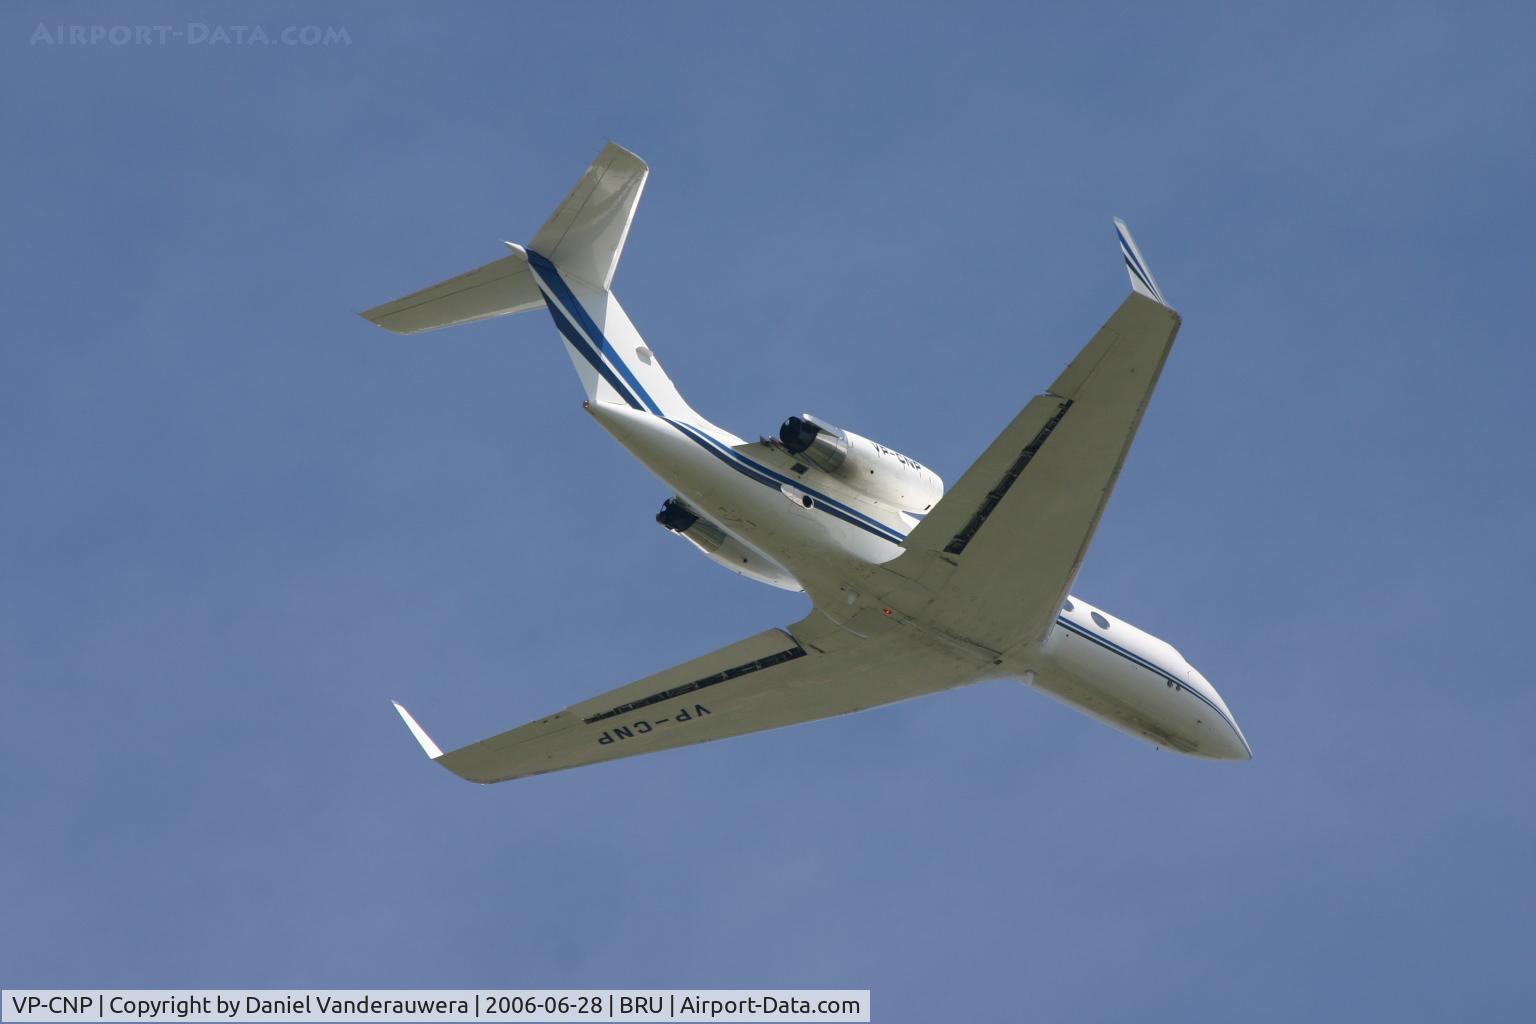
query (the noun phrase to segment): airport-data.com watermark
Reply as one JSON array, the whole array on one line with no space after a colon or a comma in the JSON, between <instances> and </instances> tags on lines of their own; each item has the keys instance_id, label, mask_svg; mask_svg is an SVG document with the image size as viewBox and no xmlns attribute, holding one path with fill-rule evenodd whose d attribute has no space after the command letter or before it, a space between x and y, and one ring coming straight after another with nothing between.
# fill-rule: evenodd
<instances>
[{"instance_id":1,"label":"airport-data.com watermark","mask_svg":"<svg viewBox=\"0 0 1536 1024\"><path fill-rule=\"evenodd\" d=\"M209 47L327 47L350 46L352 42L348 28L337 25L296 25L274 26L188 22L177 24L52 24L39 22L31 33L30 45L37 47L147 47L179 45Z\"/></svg>"}]
</instances>

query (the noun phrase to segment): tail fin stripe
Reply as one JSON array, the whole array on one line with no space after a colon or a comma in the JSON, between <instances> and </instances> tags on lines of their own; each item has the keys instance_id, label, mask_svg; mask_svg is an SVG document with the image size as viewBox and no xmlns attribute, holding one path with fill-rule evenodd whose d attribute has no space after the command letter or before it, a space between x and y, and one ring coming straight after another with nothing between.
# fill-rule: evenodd
<instances>
[{"instance_id":1,"label":"tail fin stripe","mask_svg":"<svg viewBox=\"0 0 1536 1024\"><path fill-rule=\"evenodd\" d=\"M557 328L565 339L614 389L623 398L630 407L643 411L643 407L622 383L604 361L599 358L589 343L562 312L560 308L551 298L545 303Z\"/></svg>"},{"instance_id":2,"label":"tail fin stripe","mask_svg":"<svg viewBox=\"0 0 1536 1024\"><path fill-rule=\"evenodd\" d=\"M661 410L634 376L562 278L554 264L537 252L529 248L528 256L542 287L548 291L547 299L556 300L574 322L595 354L600 355L627 384L629 389L616 385L616 389L630 401L637 397L642 404L634 406L661 415Z\"/></svg>"}]
</instances>

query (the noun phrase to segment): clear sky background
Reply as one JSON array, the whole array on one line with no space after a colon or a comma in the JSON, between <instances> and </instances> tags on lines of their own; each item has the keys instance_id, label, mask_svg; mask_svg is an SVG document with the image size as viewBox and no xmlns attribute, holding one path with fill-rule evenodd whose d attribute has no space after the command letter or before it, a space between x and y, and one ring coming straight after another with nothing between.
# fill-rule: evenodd
<instances>
[{"instance_id":1,"label":"clear sky background","mask_svg":"<svg viewBox=\"0 0 1536 1024\"><path fill-rule=\"evenodd\" d=\"M30 987L870 987L878 1020L1527 1019L1536 989L1536 759L1531 750L1532 254L1536 87L1528 4L571 5L166 6L8 4L0 10L4 327L0 356L0 984ZM615 285L635 321L699 410L750 437L805 409L912 454L952 480L1110 314L1128 288L1109 218L1126 217L1185 326L1075 592L1174 643L1222 690L1256 750L1250 764L1189 761L1138 742L1003 681L835 721L493 787L471 787L425 761L389 705L402 699L446 747L477 739L805 613L807 601L726 574L651 520L667 491L579 412L581 392L547 316L532 314L435 335L395 338L355 317L358 310L490 260L532 234L609 137L641 153L654 171ZM33 42L39 25L341 26L348 46L82 45Z\"/></svg>"}]
</instances>

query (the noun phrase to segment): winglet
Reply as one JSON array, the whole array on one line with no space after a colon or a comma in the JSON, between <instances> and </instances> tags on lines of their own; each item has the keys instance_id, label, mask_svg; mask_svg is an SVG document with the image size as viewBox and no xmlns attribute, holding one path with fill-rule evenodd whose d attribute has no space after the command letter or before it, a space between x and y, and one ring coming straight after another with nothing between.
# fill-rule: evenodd
<instances>
[{"instance_id":1,"label":"winglet","mask_svg":"<svg viewBox=\"0 0 1536 1024\"><path fill-rule=\"evenodd\" d=\"M397 702L392 702L395 708L422 748L431 759L436 760L442 757L442 752L439 748L405 708Z\"/></svg>"},{"instance_id":2,"label":"winglet","mask_svg":"<svg viewBox=\"0 0 1536 1024\"><path fill-rule=\"evenodd\" d=\"M1125 222L1119 218L1114 218L1114 223L1123 257L1133 290L1163 305L1167 304Z\"/></svg>"}]
</instances>

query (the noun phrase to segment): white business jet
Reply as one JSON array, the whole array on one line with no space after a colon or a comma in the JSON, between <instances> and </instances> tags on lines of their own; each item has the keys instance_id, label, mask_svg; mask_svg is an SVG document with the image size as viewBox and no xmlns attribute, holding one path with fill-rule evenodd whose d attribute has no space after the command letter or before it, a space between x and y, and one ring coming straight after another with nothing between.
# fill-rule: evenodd
<instances>
[{"instance_id":1,"label":"white business jet","mask_svg":"<svg viewBox=\"0 0 1536 1024\"><path fill-rule=\"evenodd\" d=\"M540 308L550 313L586 392L585 411L672 490L656 519L712 560L748 578L809 595L815 609L793 626L773 628L490 738L444 753L400 704L399 713L429 757L462 778L482 783L498 782L846 714L988 679L1015 678L1133 736L1188 755L1246 761L1252 750L1220 694L1173 646L1069 593L1181 322L1166 302L1124 222L1114 221L1132 292L1050 387L1030 401L947 494L939 477L917 461L808 413L787 418L776 437L747 442L705 418L685 401L610 289L648 172L643 160L610 143L530 243L487 265L361 314L389 331L407 334Z\"/></svg>"}]
</instances>

